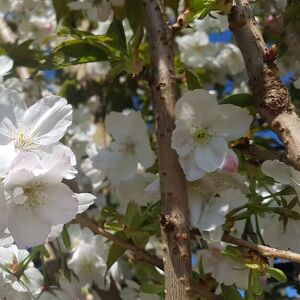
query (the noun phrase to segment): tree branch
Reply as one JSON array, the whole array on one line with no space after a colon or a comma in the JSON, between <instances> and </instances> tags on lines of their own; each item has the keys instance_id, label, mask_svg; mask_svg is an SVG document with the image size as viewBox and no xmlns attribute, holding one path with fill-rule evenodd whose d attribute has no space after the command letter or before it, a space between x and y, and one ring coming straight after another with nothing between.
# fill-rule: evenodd
<instances>
[{"instance_id":1,"label":"tree branch","mask_svg":"<svg viewBox=\"0 0 300 300\"><path fill-rule=\"evenodd\" d=\"M105 230L103 228L99 227L86 218L80 215L79 214L76 218L76 223L80 224L82 227L86 227L90 229L93 233L98 234L106 238L114 243L124 249L129 250L134 253L135 257L136 258L144 261L158 267L159 268L163 270L163 263L161 260L154 256L152 256L146 252L134 245L118 238L117 236L113 235Z\"/></svg>"},{"instance_id":2,"label":"tree branch","mask_svg":"<svg viewBox=\"0 0 300 300\"><path fill-rule=\"evenodd\" d=\"M222 239L222 241L239 246L245 248L255 251L266 257L273 258L280 258L295 262L300 263L300 254L295 253L290 251L281 250L262 245L258 245L248 241L239 239L232 236L228 235L225 234Z\"/></svg>"},{"instance_id":3,"label":"tree branch","mask_svg":"<svg viewBox=\"0 0 300 300\"><path fill-rule=\"evenodd\" d=\"M171 147L171 140L172 132L175 127L175 109L176 95L173 47L174 43L172 33L166 21L163 8L160 0L143 0L144 9L145 23L149 44L151 57L152 77L149 83L152 92L154 112L156 121L159 169L161 188L162 214L161 222L163 243L165 244L165 287L166 299L177 299L184 300L190 298L189 293L191 289L191 263L190 244L189 221L187 190L185 177L178 161L178 157L176 153Z\"/></svg>"},{"instance_id":4,"label":"tree branch","mask_svg":"<svg viewBox=\"0 0 300 300\"><path fill-rule=\"evenodd\" d=\"M175 23L171 26L172 30L177 31L181 29L184 25L184 22L186 17L190 11L190 0L185 0L184 3L183 11L179 14L177 18L176 23Z\"/></svg>"},{"instance_id":5,"label":"tree branch","mask_svg":"<svg viewBox=\"0 0 300 300\"><path fill-rule=\"evenodd\" d=\"M288 91L283 85L279 78L279 73L275 63L277 53L276 48L267 49L261 33L252 14L247 0L234 0L232 8L228 17L229 27L233 33L237 46L241 49L249 79L249 84L257 103L258 110L261 115L278 135L284 143L287 150L288 163L300 171L300 120L291 101Z\"/></svg>"},{"instance_id":6,"label":"tree branch","mask_svg":"<svg viewBox=\"0 0 300 300\"><path fill-rule=\"evenodd\" d=\"M261 146L253 144L249 144L249 139L245 138L240 141L242 142L232 145L232 148L237 150L241 152L242 154L250 157L254 159L255 162L261 163L267 160L279 160L285 163L288 163L285 151L278 151L270 150Z\"/></svg>"}]
</instances>

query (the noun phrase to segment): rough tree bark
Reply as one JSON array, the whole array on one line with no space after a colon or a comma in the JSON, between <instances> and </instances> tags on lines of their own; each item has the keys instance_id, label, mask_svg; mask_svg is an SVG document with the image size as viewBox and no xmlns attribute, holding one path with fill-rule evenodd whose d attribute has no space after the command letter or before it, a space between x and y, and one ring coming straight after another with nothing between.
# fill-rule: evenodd
<instances>
[{"instance_id":1,"label":"rough tree bark","mask_svg":"<svg viewBox=\"0 0 300 300\"><path fill-rule=\"evenodd\" d=\"M300 120L291 101L288 91L283 85L279 78L279 73L275 63L277 52L275 48L267 49L261 33L252 14L247 0L234 0L232 8L228 18L230 30L233 32L236 43L242 53L245 63L249 79L249 84L253 94L257 102L258 110L261 115L278 135L285 145L287 152L287 158L290 165L299 170L300 170Z\"/></svg>"},{"instance_id":2,"label":"rough tree bark","mask_svg":"<svg viewBox=\"0 0 300 300\"><path fill-rule=\"evenodd\" d=\"M191 265L190 244L189 221L186 180L182 170L179 164L177 154L171 147L171 136L174 129L175 109L176 94L175 87L175 77L173 57L173 39L171 31L165 19L164 10L159 0L143 0L145 22L148 38L150 50L152 71L151 79L149 83L152 91L153 103L157 132L156 130L158 149L159 172L160 176L162 209L161 218L162 237L165 253L164 263L165 277L165 287L166 299L190 299L191 281Z\"/></svg>"}]
</instances>

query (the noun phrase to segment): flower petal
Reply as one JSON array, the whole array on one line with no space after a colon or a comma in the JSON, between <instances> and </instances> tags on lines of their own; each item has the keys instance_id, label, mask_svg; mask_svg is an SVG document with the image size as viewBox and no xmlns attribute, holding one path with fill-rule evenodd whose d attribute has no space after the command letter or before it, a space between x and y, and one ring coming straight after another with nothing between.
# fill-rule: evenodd
<instances>
[{"instance_id":1,"label":"flower petal","mask_svg":"<svg viewBox=\"0 0 300 300\"><path fill-rule=\"evenodd\" d=\"M188 154L193 150L194 146L194 144L192 136L191 136L188 128L186 122L183 121L179 119L180 120L176 120L176 127L172 134L172 143L171 147L175 150L179 156L184 156Z\"/></svg>"},{"instance_id":2,"label":"flower petal","mask_svg":"<svg viewBox=\"0 0 300 300\"><path fill-rule=\"evenodd\" d=\"M147 132L147 128L145 123L141 116L141 113L133 110L130 110L127 114L123 114L118 112L111 112L105 119L105 125L108 131L113 137L113 138L119 142L126 142L128 139L128 137L134 140L138 139L136 140L142 139L143 142L148 137Z\"/></svg>"},{"instance_id":3,"label":"flower petal","mask_svg":"<svg viewBox=\"0 0 300 300\"><path fill-rule=\"evenodd\" d=\"M197 225L197 228L201 231L210 231L214 230L219 226L224 224L225 222L225 216L227 213L229 209L229 204L225 201L222 199L218 197L216 197L207 202L203 209L201 217Z\"/></svg>"},{"instance_id":4,"label":"flower petal","mask_svg":"<svg viewBox=\"0 0 300 300\"><path fill-rule=\"evenodd\" d=\"M195 150L195 159L197 166L201 169L206 172L210 172L214 171L219 168L222 164L227 155L228 147L227 142L223 139L225 138L217 137L212 137L210 141L207 145L198 145Z\"/></svg>"},{"instance_id":5,"label":"flower petal","mask_svg":"<svg viewBox=\"0 0 300 300\"><path fill-rule=\"evenodd\" d=\"M13 60L9 57L5 55L1 55L0 58L0 76L4 76L5 75L12 69L13 65Z\"/></svg>"},{"instance_id":6,"label":"flower petal","mask_svg":"<svg viewBox=\"0 0 300 300\"><path fill-rule=\"evenodd\" d=\"M20 123L26 110L26 106L21 94L14 90L9 90L2 86L0 86L0 121L1 123L4 118L8 118L15 127L17 127L18 123Z\"/></svg>"},{"instance_id":7,"label":"flower petal","mask_svg":"<svg viewBox=\"0 0 300 300\"><path fill-rule=\"evenodd\" d=\"M93 204L96 197L93 195L89 193L78 193L80 194L75 194L76 197L78 202L78 212L76 213L81 213L85 211L89 208L89 206Z\"/></svg>"},{"instance_id":8,"label":"flower petal","mask_svg":"<svg viewBox=\"0 0 300 300\"><path fill-rule=\"evenodd\" d=\"M72 121L72 106L67 104L67 102L65 99L58 96L47 96L38 101L27 110L24 115L23 124L24 128L29 128L30 130L29 136L35 139L35 141L43 145L48 145L59 141L63 137L66 132L67 128L71 125Z\"/></svg>"},{"instance_id":9,"label":"flower petal","mask_svg":"<svg viewBox=\"0 0 300 300\"><path fill-rule=\"evenodd\" d=\"M216 135L220 135L228 141L236 140L236 139L240 138L245 135L248 131L253 118L249 113L247 109L244 109L234 105L229 104L219 105L219 114L211 121L212 127L217 133Z\"/></svg>"},{"instance_id":10,"label":"flower petal","mask_svg":"<svg viewBox=\"0 0 300 300\"><path fill-rule=\"evenodd\" d=\"M181 119L195 126L202 126L205 121L207 117L213 114L218 105L216 97L210 94L206 90L202 89L195 89L197 90L189 91L185 92L183 96L177 101L175 108L176 115L176 119ZM204 107L206 109L200 109Z\"/></svg>"},{"instance_id":11,"label":"flower petal","mask_svg":"<svg viewBox=\"0 0 300 300\"><path fill-rule=\"evenodd\" d=\"M8 220L7 226L15 241L15 242L19 249L23 249L43 244L47 238L51 228L51 225L42 221L33 211L25 206L21 205L14 205L10 210L10 216Z\"/></svg>"},{"instance_id":12,"label":"flower petal","mask_svg":"<svg viewBox=\"0 0 300 300\"><path fill-rule=\"evenodd\" d=\"M7 172L11 166L14 160L17 156L17 153L13 142L10 143L6 145L0 145L0 176L4 176Z\"/></svg>"},{"instance_id":13,"label":"flower petal","mask_svg":"<svg viewBox=\"0 0 300 300\"><path fill-rule=\"evenodd\" d=\"M64 224L70 221L74 218L78 211L78 203L77 199L75 195L69 187L64 184L57 184L53 185L44 185L37 187L38 191L37 190L36 195L40 197L39 200L40 204L34 206L34 210L37 215L46 223L50 223L52 225Z\"/></svg>"},{"instance_id":14,"label":"flower petal","mask_svg":"<svg viewBox=\"0 0 300 300\"><path fill-rule=\"evenodd\" d=\"M110 169L107 173L107 175L112 184L115 185L122 181L127 181L133 179L137 171L138 163L135 155L123 155L118 164L115 168Z\"/></svg>"},{"instance_id":15,"label":"flower petal","mask_svg":"<svg viewBox=\"0 0 300 300\"><path fill-rule=\"evenodd\" d=\"M204 175L205 175L205 171L201 170L197 165L195 161L195 152L193 151L188 155L181 157L179 157L179 161L182 168L188 181L194 181L200 178Z\"/></svg>"},{"instance_id":16,"label":"flower petal","mask_svg":"<svg viewBox=\"0 0 300 300\"><path fill-rule=\"evenodd\" d=\"M144 144L136 145L136 146L134 151L138 161L144 168L148 168L152 166L154 164L156 157L154 153L151 148L149 143L142 143Z\"/></svg>"},{"instance_id":17,"label":"flower petal","mask_svg":"<svg viewBox=\"0 0 300 300\"><path fill-rule=\"evenodd\" d=\"M290 167L282 162L281 162L277 160L266 160L261 166L263 173L275 179L278 183L293 185L293 184L291 176Z\"/></svg>"}]
</instances>

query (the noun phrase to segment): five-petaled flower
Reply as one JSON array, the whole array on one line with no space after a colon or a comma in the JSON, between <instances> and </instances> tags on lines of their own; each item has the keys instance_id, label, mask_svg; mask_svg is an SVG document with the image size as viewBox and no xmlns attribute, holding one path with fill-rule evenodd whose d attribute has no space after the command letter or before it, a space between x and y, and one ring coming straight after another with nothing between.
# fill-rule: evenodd
<instances>
[{"instance_id":1,"label":"five-petaled flower","mask_svg":"<svg viewBox=\"0 0 300 300\"><path fill-rule=\"evenodd\" d=\"M252 119L247 110L230 104L219 105L215 96L211 95L205 90L193 90L185 93L176 103L176 128L173 132L172 137L172 148L175 149L179 156L179 160L188 181L193 181L202 177L205 173L214 171L221 167L226 157L228 150L228 142L239 138L246 134Z\"/></svg>"}]
</instances>

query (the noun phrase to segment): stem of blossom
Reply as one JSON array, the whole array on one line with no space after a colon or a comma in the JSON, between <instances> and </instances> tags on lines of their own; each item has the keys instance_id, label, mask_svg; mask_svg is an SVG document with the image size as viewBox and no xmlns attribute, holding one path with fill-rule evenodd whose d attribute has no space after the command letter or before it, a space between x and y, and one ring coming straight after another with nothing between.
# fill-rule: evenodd
<instances>
[{"instance_id":1,"label":"stem of blossom","mask_svg":"<svg viewBox=\"0 0 300 300\"><path fill-rule=\"evenodd\" d=\"M290 251L281 250L262 245L258 245L254 243L244 240L239 239L229 235L225 234L222 239L222 241L239 246L245 248L255 251L266 257L273 258L280 258L295 262L300 263L300 254L294 253Z\"/></svg>"},{"instance_id":2,"label":"stem of blossom","mask_svg":"<svg viewBox=\"0 0 300 300\"><path fill-rule=\"evenodd\" d=\"M152 91L153 105L156 123L156 131L161 192L162 210L161 219L162 237L165 253L164 265L165 275L165 299L178 299L183 300L190 299L191 283L192 276L190 242L188 202L187 195L187 186L185 177L179 163L177 154L171 147L171 143L172 133L175 127L176 78L175 74L173 48L174 44L172 32L166 21L162 1L156 0L143 0L144 8L145 24L148 37L151 59L152 74L149 84Z\"/></svg>"},{"instance_id":3,"label":"stem of blossom","mask_svg":"<svg viewBox=\"0 0 300 300\"><path fill-rule=\"evenodd\" d=\"M249 79L249 84L257 103L258 110L261 115L278 135L284 143L287 150L287 158L290 165L300 170L300 119L296 113L295 108L291 101L289 93L280 80L277 66L274 62L276 58L277 52L276 48L267 49L261 33L252 14L247 0L233 0L233 5L230 14L228 15L229 27L233 33L237 46L241 49Z\"/></svg>"},{"instance_id":4,"label":"stem of blossom","mask_svg":"<svg viewBox=\"0 0 300 300\"><path fill-rule=\"evenodd\" d=\"M142 260L151 264L163 270L164 266L163 267L163 262L158 258L147 253L141 249L134 245L126 241L119 239L117 236L113 235L107 231L91 222L90 220L80 215L79 214L76 218L76 223L80 224L82 227L86 227L90 229L93 233L98 234L106 238L114 243L124 249L129 250L134 253L135 258L139 260Z\"/></svg>"}]
</instances>

